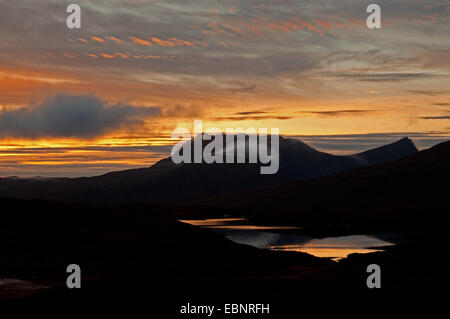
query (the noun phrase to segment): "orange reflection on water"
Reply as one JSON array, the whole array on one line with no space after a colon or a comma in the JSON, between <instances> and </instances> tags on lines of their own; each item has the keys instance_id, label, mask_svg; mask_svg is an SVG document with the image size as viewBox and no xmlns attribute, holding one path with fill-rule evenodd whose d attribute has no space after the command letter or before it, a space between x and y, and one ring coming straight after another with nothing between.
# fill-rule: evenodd
<instances>
[{"instance_id":1,"label":"orange reflection on water","mask_svg":"<svg viewBox=\"0 0 450 319\"><path fill-rule=\"evenodd\" d=\"M283 226L267 226L247 225L226 225L222 226L210 226L206 228L215 229L220 229L239 230L293 230L300 229L299 227Z\"/></svg>"},{"instance_id":2,"label":"orange reflection on water","mask_svg":"<svg viewBox=\"0 0 450 319\"><path fill-rule=\"evenodd\" d=\"M324 258L330 258L335 261L338 261L346 257L351 254L356 253L363 254L377 252L382 251L377 249L359 248L355 248L335 247L337 248L329 247L311 247L306 244L301 244L299 245L291 245L271 246L269 249L279 251L287 251L300 252L307 253L314 256Z\"/></svg>"},{"instance_id":3,"label":"orange reflection on water","mask_svg":"<svg viewBox=\"0 0 450 319\"><path fill-rule=\"evenodd\" d=\"M192 220L180 220L180 222L186 223L195 226L205 227L208 226L214 226L227 225L228 223L237 222L247 222L247 218L221 218L219 219L212 219Z\"/></svg>"},{"instance_id":4,"label":"orange reflection on water","mask_svg":"<svg viewBox=\"0 0 450 319\"><path fill-rule=\"evenodd\" d=\"M242 225L242 223L247 223L249 219L243 218L221 218L219 219L215 219L193 220L180 220L180 222L186 223L191 225L196 226L212 229L235 230L291 230L300 229L299 227L285 226L262 226L246 224Z\"/></svg>"}]
</instances>

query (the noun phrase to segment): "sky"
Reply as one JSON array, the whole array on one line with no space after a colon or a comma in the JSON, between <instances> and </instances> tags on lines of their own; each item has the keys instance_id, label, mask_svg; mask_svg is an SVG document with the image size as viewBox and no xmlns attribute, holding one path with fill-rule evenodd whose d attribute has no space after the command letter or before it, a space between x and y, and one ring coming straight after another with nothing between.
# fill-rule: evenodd
<instances>
[{"instance_id":1,"label":"sky","mask_svg":"<svg viewBox=\"0 0 450 319\"><path fill-rule=\"evenodd\" d=\"M87 0L75 2L81 6L81 29L69 29L66 25L68 1L52 0L0 0L0 176L91 176L115 170L149 166L169 154L172 145L171 132L178 127L192 128L194 120L203 120L203 127L232 128L279 128L281 134L298 138L321 150L336 154L347 154L361 151L409 136L422 149L450 138L450 5L448 1L399 0L395 1L275 0ZM366 24L368 5L374 2L381 6L382 29L369 29Z\"/></svg>"}]
</instances>

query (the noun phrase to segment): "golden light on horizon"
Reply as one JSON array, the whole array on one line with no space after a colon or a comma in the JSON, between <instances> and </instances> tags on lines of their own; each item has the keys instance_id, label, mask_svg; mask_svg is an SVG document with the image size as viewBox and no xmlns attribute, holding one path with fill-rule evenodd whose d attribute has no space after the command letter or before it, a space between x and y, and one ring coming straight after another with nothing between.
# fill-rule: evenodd
<instances>
[{"instance_id":1,"label":"golden light on horizon","mask_svg":"<svg viewBox=\"0 0 450 319\"><path fill-rule=\"evenodd\" d=\"M111 34L111 29L99 24L94 29L87 27L76 34L69 34L64 26L51 32L43 28L37 15L28 17L37 27L36 33L21 32L20 19L5 20L2 48L0 59L0 150L4 175L9 165L15 165L14 172L21 169L12 158L23 159L24 166L41 161L44 167L50 160L38 148L65 149L58 158L65 166L77 161L61 159L76 154L88 161L87 147L164 147L175 143L169 137L176 127L192 128L194 120L203 120L204 127L217 128L223 131L228 128L278 128L281 135L294 136L325 136L359 134L406 134L410 133L450 135L449 112L448 50L446 46L448 18L436 11L432 14L421 13L413 19L397 17L385 22L383 44L380 48L380 32L368 32L359 16L348 17L346 24L333 14L316 16L316 3L301 4L310 8L298 16L299 3L292 2L295 11L274 9L274 14L260 15L258 9L236 4L231 16L226 9L221 16L214 13L217 8L209 8L200 22L191 11L179 11L183 6L158 8L172 16L183 15L183 19L175 19L170 34L166 34L167 24L158 13L138 10L144 3L130 7L127 13L153 22L137 34L131 19ZM106 106L120 106L133 109L129 118L121 121L119 116L110 121L111 112L96 117L101 123L114 124L94 132L82 132L83 122L89 122L89 115L77 124L79 129L69 134L43 134L42 126L59 125L56 115L35 111L51 98L62 94L74 99L78 96L90 96ZM131 152L120 161L119 169L128 158L131 166L138 165L138 161ZM336 2L334 10L345 15L355 13ZM158 108L159 115L137 112L138 108ZM414 36L431 28L435 30L432 38ZM99 162L108 162L110 153L96 153ZM24 14L15 8L10 8L11 16ZM149 154L148 162L154 162L160 155ZM427 13L438 9L430 7L422 8ZM116 13L111 10L104 10L114 18ZM25 121L22 113L28 113ZM34 150L33 161L29 158Z\"/></svg>"}]
</instances>

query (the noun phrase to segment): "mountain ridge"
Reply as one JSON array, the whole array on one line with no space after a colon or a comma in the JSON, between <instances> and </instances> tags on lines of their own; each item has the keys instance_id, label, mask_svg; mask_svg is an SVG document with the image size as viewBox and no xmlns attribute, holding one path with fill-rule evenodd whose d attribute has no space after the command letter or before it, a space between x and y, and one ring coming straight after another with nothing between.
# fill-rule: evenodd
<instances>
[{"instance_id":1,"label":"mountain ridge","mask_svg":"<svg viewBox=\"0 0 450 319\"><path fill-rule=\"evenodd\" d=\"M15 179L0 179L0 197L6 197L28 199L45 199L96 204L117 204L147 202L164 203L172 203L186 199L211 195L225 194L280 185L295 180L305 180L335 173L364 165L370 165L390 161L416 153L417 149L410 139L405 139L368 151L350 156L339 156L319 151L310 146L302 141L280 137L280 168L278 173L273 175L260 175L260 164L174 164L170 158L163 159L151 167L113 172L94 177L27 180Z\"/></svg>"},{"instance_id":2,"label":"mountain ridge","mask_svg":"<svg viewBox=\"0 0 450 319\"><path fill-rule=\"evenodd\" d=\"M294 181L281 186L268 189L201 199L189 204L232 208L237 207L257 213L276 212L277 216L285 214L297 219L310 219L319 220L325 216L337 218L343 218L350 215L352 221L356 220L359 213L365 212L360 216L366 218L373 213L384 215L400 215L404 212L414 213L419 212L421 221L425 220L422 215L428 212L430 216L448 211L450 204L446 199L447 189L444 185L450 177L450 140L430 148L392 162L357 168L326 176L304 181Z\"/></svg>"}]
</instances>

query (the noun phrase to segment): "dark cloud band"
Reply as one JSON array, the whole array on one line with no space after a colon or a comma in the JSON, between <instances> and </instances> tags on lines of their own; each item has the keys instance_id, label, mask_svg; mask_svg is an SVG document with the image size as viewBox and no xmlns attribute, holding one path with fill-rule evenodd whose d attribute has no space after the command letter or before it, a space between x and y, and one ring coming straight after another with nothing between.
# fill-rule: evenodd
<instances>
[{"instance_id":1,"label":"dark cloud band","mask_svg":"<svg viewBox=\"0 0 450 319\"><path fill-rule=\"evenodd\" d=\"M0 113L0 137L38 138L43 137L86 138L91 138L100 136L124 127L130 127L142 125L146 118L157 116L161 114L160 107L140 107L124 104L120 104L110 105L104 101L93 96L85 95L57 95L39 105L35 106L25 107L13 110L5 110Z\"/></svg>"}]
</instances>

